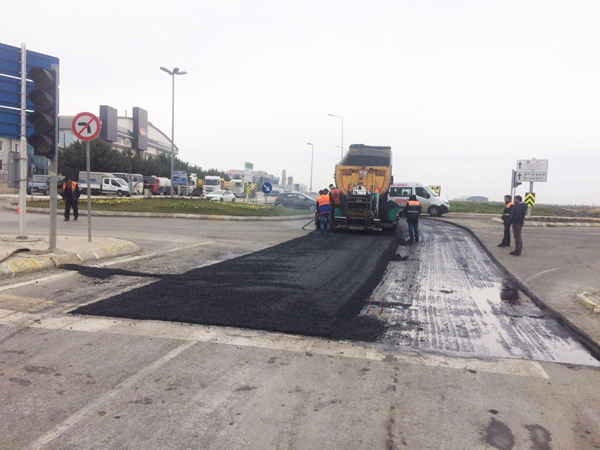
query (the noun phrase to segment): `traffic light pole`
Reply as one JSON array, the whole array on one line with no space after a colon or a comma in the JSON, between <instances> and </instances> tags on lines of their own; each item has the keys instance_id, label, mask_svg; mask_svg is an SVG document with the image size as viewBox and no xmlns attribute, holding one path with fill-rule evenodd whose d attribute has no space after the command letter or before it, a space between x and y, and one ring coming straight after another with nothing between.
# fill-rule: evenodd
<instances>
[{"instance_id":1,"label":"traffic light pole","mask_svg":"<svg viewBox=\"0 0 600 450\"><path fill-rule=\"evenodd\" d=\"M55 119L56 117L55 126L54 158L51 160L50 177L50 206L49 241L49 249L54 251L57 247L57 195L58 173L58 150L59 128L59 74L59 65L53 65L52 68L55 72Z\"/></svg>"},{"instance_id":2,"label":"traffic light pole","mask_svg":"<svg viewBox=\"0 0 600 450\"><path fill-rule=\"evenodd\" d=\"M26 46L23 42L21 46L21 80L20 93L21 97L20 126L19 161L19 234L17 239L26 240L26 206L27 172L27 152L26 129L26 113L27 95L26 74L27 70L26 59Z\"/></svg>"}]
</instances>

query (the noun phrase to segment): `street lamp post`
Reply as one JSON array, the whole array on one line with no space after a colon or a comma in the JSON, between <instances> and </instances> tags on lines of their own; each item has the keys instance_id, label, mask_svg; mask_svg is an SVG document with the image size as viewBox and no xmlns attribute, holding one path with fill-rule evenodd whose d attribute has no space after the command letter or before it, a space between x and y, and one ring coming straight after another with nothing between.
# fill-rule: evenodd
<instances>
[{"instance_id":1,"label":"street lamp post","mask_svg":"<svg viewBox=\"0 0 600 450\"><path fill-rule=\"evenodd\" d=\"M172 76L172 123L171 146L171 183L170 194L171 198L173 197L174 179L174 106L175 84L175 75L184 75L188 72L182 71L176 66L172 71L166 68L161 66L160 69Z\"/></svg>"},{"instance_id":2,"label":"street lamp post","mask_svg":"<svg viewBox=\"0 0 600 450\"><path fill-rule=\"evenodd\" d=\"M340 116L338 116L331 114L327 114L332 117L339 118L342 120L341 137L341 158L343 158L343 151L344 147L343 143L344 129L344 118Z\"/></svg>"},{"instance_id":3,"label":"street lamp post","mask_svg":"<svg viewBox=\"0 0 600 450\"><path fill-rule=\"evenodd\" d=\"M307 143L307 145L309 145L312 147L311 152L311 166L310 185L309 192L312 193L312 188L313 170L313 166L314 148L314 144L310 143Z\"/></svg>"}]
</instances>

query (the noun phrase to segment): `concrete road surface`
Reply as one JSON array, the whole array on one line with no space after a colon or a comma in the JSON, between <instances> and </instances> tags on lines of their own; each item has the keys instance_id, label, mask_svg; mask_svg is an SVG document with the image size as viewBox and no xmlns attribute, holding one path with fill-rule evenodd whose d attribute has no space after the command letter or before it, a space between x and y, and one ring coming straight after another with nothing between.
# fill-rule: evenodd
<instances>
[{"instance_id":1,"label":"concrete road surface","mask_svg":"<svg viewBox=\"0 0 600 450\"><path fill-rule=\"evenodd\" d=\"M193 273L200 287L206 270L241 264L233 258L258 250L266 253L246 256L245 260L287 266L289 257L281 254L275 261L266 259L271 245L304 236L319 249L317 237L300 231L303 221L277 224L202 224L173 220L98 219L99 233L133 240L144 250L141 256L102 264L93 276L72 269L47 277L0 284L0 447L10 449L155 448L262 449L266 448L315 449L379 448L600 449L600 369L588 364L564 364L555 357L541 358L537 350L524 357L499 345L507 354L484 353L487 338L480 340L483 320L490 320L497 335L516 345L518 340L498 324L515 319L523 334L537 329L560 330L542 320L532 328L525 324L539 315L520 293L518 308L490 295L502 278L485 258L464 265L459 280L430 278L431 260L423 257L438 244L445 253L454 250L449 234L460 241L459 251L480 249L461 234L441 226L422 231L428 235L422 248L401 246L389 268L398 264L409 272L418 265L418 288L410 299L416 315L425 301L448 306L446 314L474 327L446 337L463 344L472 338L474 351L441 351L435 346L395 345L384 331L380 339L366 343L245 328L69 314L79 306L139 292L147 295L147 308L154 304L152 285ZM335 254L344 256L345 235L334 235L327 245L338 247ZM224 292L225 286L201 287L196 299ZM460 283L463 308L451 307L453 286ZM246 275L237 279L251 291L253 287L269 285ZM289 305L290 286L281 283L279 305ZM321 260L310 268L318 280L321 268L339 267ZM365 306L355 312L364 315L370 303L390 300L365 296ZM12 227L12 218L0 214L0 230ZM449 252L435 264L456 263ZM487 284L492 286L485 296L471 295ZM417 336L419 324L406 324L410 335ZM368 281L384 286L391 276ZM316 288L305 280L298 284L308 290ZM313 254L313 246L304 246L303 253ZM193 276L179 286L193 285ZM29 225L44 227L33 218ZM422 323L429 318L424 314L417 316ZM62 231L79 232L74 226Z\"/></svg>"}]
</instances>

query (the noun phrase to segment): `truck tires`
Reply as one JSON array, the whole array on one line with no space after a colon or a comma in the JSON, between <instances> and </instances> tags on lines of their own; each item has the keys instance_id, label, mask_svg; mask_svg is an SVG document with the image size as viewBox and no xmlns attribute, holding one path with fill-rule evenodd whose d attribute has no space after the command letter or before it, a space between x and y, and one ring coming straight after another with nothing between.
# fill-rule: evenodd
<instances>
[{"instance_id":1,"label":"truck tires","mask_svg":"<svg viewBox=\"0 0 600 450\"><path fill-rule=\"evenodd\" d=\"M119 191L121 190L117 191L117 195L118 197L122 197L124 195L123 192L124 191Z\"/></svg>"},{"instance_id":2,"label":"truck tires","mask_svg":"<svg viewBox=\"0 0 600 450\"><path fill-rule=\"evenodd\" d=\"M439 207L434 205L431 205L428 210L428 214L433 217L436 217L441 216L441 211Z\"/></svg>"}]
</instances>

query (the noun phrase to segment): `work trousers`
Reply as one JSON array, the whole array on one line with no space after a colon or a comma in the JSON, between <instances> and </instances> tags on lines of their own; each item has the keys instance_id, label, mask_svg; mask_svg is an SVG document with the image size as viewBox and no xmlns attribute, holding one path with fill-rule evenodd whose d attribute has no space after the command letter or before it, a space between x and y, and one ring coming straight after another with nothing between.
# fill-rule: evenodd
<instances>
[{"instance_id":1,"label":"work trousers","mask_svg":"<svg viewBox=\"0 0 600 450\"><path fill-rule=\"evenodd\" d=\"M419 243L419 238L418 221L414 221L416 222L407 222L410 240L414 240Z\"/></svg>"},{"instance_id":2,"label":"work trousers","mask_svg":"<svg viewBox=\"0 0 600 450\"><path fill-rule=\"evenodd\" d=\"M331 226L331 214L329 213L324 213L319 216L320 231L322 235L323 233L324 235L325 231L330 234Z\"/></svg>"},{"instance_id":3,"label":"work trousers","mask_svg":"<svg viewBox=\"0 0 600 450\"><path fill-rule=\"evenodd\" d=\"M69 220L70 212L71 207L73 210L73 215L76 220L78 217L78 204L76 200L71 200L67 198L65 200L65 209L64 216L66 220Z\"/></svg>"},{"instance_id":4,"label":"work trousers","mask_svg":"<svg viewBox=\"0 0 600 450\"><path fill-rule=\"evenodd\" d=\"M504 220L504 236L502 241L502 245L503 244L507 246L510 246L511 236L510 232L511 226L511 225L510 221L506 220L505 222Z\"/></svg>"},{"instance_id":5,"label":"work trousers","mask_svg":"<svg viewBox=\"0 0 600 450\"><path fill-rule=\"evenodd\" d=\"M521 223L516 223L512 224L512 225L515 244L515 249L514 251L520 254L522 250L522 239L521 235L523 224Z\"/></svg>"}]
</instances>

